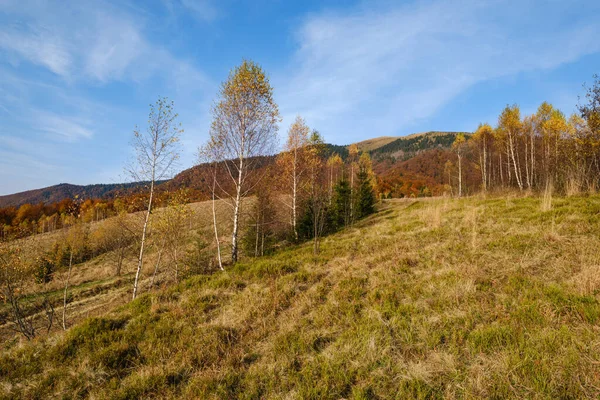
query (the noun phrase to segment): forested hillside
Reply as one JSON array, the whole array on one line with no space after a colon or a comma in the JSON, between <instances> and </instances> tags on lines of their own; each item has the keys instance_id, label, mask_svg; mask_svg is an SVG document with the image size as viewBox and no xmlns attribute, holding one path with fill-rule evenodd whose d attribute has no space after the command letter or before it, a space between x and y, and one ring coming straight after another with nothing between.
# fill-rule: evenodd
<instances>
[{"instance_id":1,"label":"forested hillside","mask_svg":"<svg viewBox=\"0 0 600 400\"><path fill-rule=\"evenodd\" d=\"M116 197L125 195L145 186L148 183L142 182L135 182L133 183L103 184L97 184L81 186L64 183L45 188L32 190L8 195L0 196L0 208L11 207L19 207L24 204L36 205L42 203L48 205L68 199L80 198L85 199L111 199Z\"/></svg>"}]
</instances>

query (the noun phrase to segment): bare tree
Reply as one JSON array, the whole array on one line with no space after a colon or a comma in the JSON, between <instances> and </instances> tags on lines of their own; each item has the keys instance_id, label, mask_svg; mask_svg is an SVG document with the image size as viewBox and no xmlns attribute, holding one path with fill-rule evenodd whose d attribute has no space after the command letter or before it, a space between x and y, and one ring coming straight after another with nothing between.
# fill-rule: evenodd
<instances>
[{"instance_id":1,"label":"bare tree","mask_svg":"<svg viewBox=\"0 0 600 400\"><path fill-rule=\"evenodd\" d=\"M68 292L74 259L75 256L79 260L82 254L81 253L85 251L87 236L88 236L87 227L83 225L82 221L77 218L73 218L73 224L67 228L64 232L65 233L64 242L69 252L69 262L63 297L62 326L65 331L67 328L66 319L66 315Z\"/></svg>"},{"instance_id":2,"label":"bare tree","mask_svg":"<svg viewBox=\"0 0 600 400\"><path fill-rule=\"evenodd\" d=\"M246 197L261 177L255 173L257 164L261 161L260 156L273 154L275 150L279 116L278 108L273 98L273 90L266 75L260 66L254 62L244 60L242 64L232 70L227 81L222 84L217 101L212 110L213 117L209 142L205 147L206 151L215 157L216 166L225 170L224 175L230 180L229 185L217 179L216 184L223 196L228 199L232 210L232 252L231 257L233 264L238 260L238 256L241 206L242 198Z\"/></svg>"},{"instance_id":3,"label":"bare tree","mask_svg":"<svg viewBox=\"0 0 600 400\"><path fill-rule=\"evenodd\" d=\"M167 178L172 172L175 163L179 157L179 146L180 136L183 131L180 124L176 122L178 115L174 112L173 103L166 98L159 98L155 104L150 106L148 126L145 132L136 128L134 132L133 146L136 154L136 162L126 170L134 180L149 182L148 194L149 198L143 225L138 261L133 290L133 300L137 296L139 280L143 266L144 249L149 221L152 208L156 181Z\"/></svg>"},{"instance_id":4,"label":"bare tree","mask_svg":"<svg viewBox=\"0 0 600 400\"><path fill-rule=\"evenodd\" d=\"M160 247L159 254L152 280L153 285L163 251L169 256L174 267L175 279L178 282L180 269L179 267L182 249L185 244L186 234L185 226L190 214L190 209L188 206L188 197L186 192L182 189L172 195L168 202L167 207L160 209L156 216L157 221L153 223L153 237L156 232L160 242Z\"/></svg>"},{"instance_id":5,"label":"bare tree","mask_svg":"<svg viewBox=\"0 0 600 400\"><path fill-rule=\"evenodd\" d=\"M46 295L44 295L41 304L31 304L33 301L27 301L28 294L25 289L31 282L32 276L31 266L25 260L25 254L24 250L16 245L11 246L4 243L0 243L0 301L8 303L10 314L13 324L11 328L20 333L28 340L32 340L36 336L39 329L44 327L48 333L52 327L54 319L54 307ZM44 314L46 318L46 322L41 318L36 318L36 315L42 315Z\"/></svg>"}]
</instances>

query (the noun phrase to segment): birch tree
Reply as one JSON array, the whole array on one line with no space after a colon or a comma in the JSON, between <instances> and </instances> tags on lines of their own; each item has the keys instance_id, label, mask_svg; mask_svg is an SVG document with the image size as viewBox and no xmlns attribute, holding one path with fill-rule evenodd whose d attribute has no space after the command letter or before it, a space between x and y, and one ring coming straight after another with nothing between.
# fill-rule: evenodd
<instances>
[{"instance_id":1,"label":"birch tree","mask_svg":"<svg viewBox=\"0 0 600 400\"><path fill-rule=\"evenodd\" d=\"M258 156L269 155L275 152L279 117L278 108L273 98L273 89L266 74L259 65L251 61L244 60L240 65L231 71L228 79L221 86L217 100L212 110L213 120L210 131L210 138L206 148L217 157L217 166L224 169L229 185L225 182L216 182L221 192L229 201L232 213L231 260L234 264L238 259L240 223L242 200L262 177L256 168L261 160Z\"/></svg>"},{"instance_id":2,"label":"birch tree","mask_svg":"<svg viewBox=\"0 0 600 400\"><path fill-rule=\"evenodd\" d=\"M463 133L457 135L453 144L452 145L453 150L457 153L458 167L458 197L462 197L462 160L464 153L465 149L465 145L466 139Z\"/></svg>"},{"instance_id":3,"label":"birch tree","mask_svg":"<svg viewBox=\"0 0 600 400\"><path fill-rule=\"evenodd\" d=\"M476 131L471 138L472 143L476 147L479 158L479 164L482 180L482 188L483 192L486 192L488 187L488 163L489 151L488 149L489 143L492 139L493 129L488 123L484 124L480 124Z\"/></svg>"},{"instance_id":4,"label":"birch tree","mask_svg":"<svg viewBox=\"0 0 600 400\"><path fill-rule=\"evenodd\" d=\"M310 174L310 202L309 204L312 215L312 226L314 243L313 244L313 251L316 256L320 252L320 240L325 230L327 216L328 192L326 188L324 167L325 163L323 157L325 146L322 136L316 130L312 132L309 140L308 163Z\"/></svg>"},{"instance_id":5,"label":"birch tree","mask_svg":"<svg viewBox=\"0 0 600 400\"><path fill-rule=\"evenodd\" d=\"M343 167L343 161L340 156L336 153L335 153L329 157L327 161L327 165L329 168L329 199L330 205L333 198L333 191L334 183L338 183L338 171L340 167ZM334 174L335 171L335 176Z\"/></svg>"},{"instance_id":6,"label":"birch tree","mask_svg":"<svg viewBox=\"0 0 600 400\"><path fill-rule=\"evenodd\" d=\"M147 130L143 131L137 128L134 131L133 145L136 156L135 163L126 170L135 181L148 181L148 203L145 211L137 267L134 282L132 299L137 297L139 282L143 266L143 261L147 232L154 199L156 181L162 180L170 176L179 157L180 145L180 136L183 132L181 125L177 123L177 115L174 111L173 102L165 98L159 98L155 104L150 106Z\"/></svg>"},{"instance_id":7,"label":"birch tree","mask_svg":"<svg viewBox=\"0 0 600 400\"><path fill-rule=\"evenodd\" d=\"M290 127L288 133L288 138L283 152L278 156L277 163L283 176L285 190L290 192L290 202L284 201L285 206L289 208L291 212L291 224L295 240L298 241L298 231L297 227L298 215L299 193L301 191L307 170L306 155L307 147L309 139L310 129L301 117L297 116L294 122Z\"/></svg>"},{"instance_id":8,"label":"birch tree","mask_svg":"<svg viewBox=\"0 0 600 400\"><path fill-rule=\"evenodd\" d=\"M507 156L512 164L517 184L520 190L523 190L523 183L521 177L521 173L519 164L517 142L518 144L518 138L521 128L520 108L516 105L512 106L507 106L500 115L498 123L498 127L506 133L507 143Z\"/></svg>"}]
</instances>

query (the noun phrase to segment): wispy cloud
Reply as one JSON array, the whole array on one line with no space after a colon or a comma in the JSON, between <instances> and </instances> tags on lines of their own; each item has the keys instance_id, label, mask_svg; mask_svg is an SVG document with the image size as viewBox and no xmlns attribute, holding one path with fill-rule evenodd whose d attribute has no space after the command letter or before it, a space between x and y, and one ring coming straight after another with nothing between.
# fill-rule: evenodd
<instances>
[{"instance_id":1,"label":"wispy cloud","mask_svg":"<svg viewBox=\"0 0 600 400\"><path fill-rule=\"evenodd\" d=\"M60 37L56 37L50 31L39 28L28 26L19 27L15 26L8 26L2 31L0 31L0 47L19 56L32 63L46 67L57 75L65 76L69 74L71 65L71 57Z\"/></svg>"},{"instance_id":2,"label":"wispy cloud","mask_svg":"<svg viewBox=\"0 0 600 400\"><path fill-rule=\"evenodd\" d=\"M103 83L131 79L139 81L158 75L169 75L172 70L193 69L184 60L180 60L160 44L147 39L144 32L152 22L145 13L132 13L129 8L117 6L105 1L74 2L23 0L5 0L6 4L0 3L0 12L3 11L18 23L0 25L0 49L8 52L22 62L26 61L44 67L69 81L77 81ZM189 8L199 13L204 9L207 17L210 13L210 3L186 0L181 6Z\"/></svg>"},{"instance_id":3,"label":"wispy cloud","mask_svg":"<svg viewBox=\"0 0 600 400\"><path fill-rule=\"evenodd\" d=\"M217 17L218 13L216 7L211 0L181 0L181 4L188 10L192 12L196 17L202 20L208 21L212 21Z\"/></svg>"},{"instance_id":4,"label":"wispy cloud","mask_svg":"<svg viewBox=\"0 0 600 400\"><path fill-rule=\"evenodd\" d=\"M364 6L350 11L325 13L308 16L297 32L298 48L287 71L277 78L283 88L281 101L286 123L298 112L315 125L338 134L344 133L348 140L366 135L407 133L410 126L433 115L453 98L479 82L532 70L550 69L600 50L600 44L596 39L600 33L600 26L595 19L582 13L579 18L562 19L568 7L583 7L585 2L577 5L554 2L551 8L543 2L488 1L484 2L466 0L449 2L437 0L406 5L389 5L375 9ZM520 15L512 13L516 6Z\"/></svg>"},{"instance_id":5,"label":"wispy cloud","mask_svg":"<svg viewBox=\"0 0 600 400\"><path fill-rule=\"evenodd\" d=\"M77 118L63 116L43 111L37 111L38 119L37 121L39 130L49 133L55 138L61 138L69 141L73 141L82 138L91 138L93 135L93 131L85 126L85 123Z\"/></svg>"}]
</instances>

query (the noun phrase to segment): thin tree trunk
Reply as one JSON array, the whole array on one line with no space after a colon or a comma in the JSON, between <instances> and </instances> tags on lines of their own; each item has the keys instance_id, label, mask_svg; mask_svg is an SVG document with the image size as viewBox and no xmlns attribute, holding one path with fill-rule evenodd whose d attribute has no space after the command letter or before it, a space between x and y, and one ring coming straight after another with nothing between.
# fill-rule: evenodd
<instances>
[{"instance_id":1,"label":"thin tree trunk","mask_svg":"<svg viewBox=\"0 0 600 400\"><path fill-rule=\"evenodd\" d=\"M155 173L153 168L152 174L152 178L150 190L150 196L148 206L145 217L145 220L143 228L142 236L137 268L134 283L133 294L132 299L135 300L138 290L139 280L141 273L143 265L143 261L144 249L149 219L152 207Z\"/></svg>"},{"instance_id":2,"label":"thin tree trunk","mask_svg":"<svg viewBox=\"0 0 600 400\"><path fill-rule=\"evenodd\" d=\"M243 165L244 161L243 157L240 157L239 164L238 180L236 190L236 194L234 206L233 233L232 231L232 263L236 263L238 259L238 243L239 221L241 197L241 190L243 174Z\"/></svg>"},{"instance_id":3,"label":"thin tree trunk","mask_svg":"<svg viewBox=\"0 0 600 400\"><path fill-rule=\"evenodd\" d=\"M255 257L258 257L259 238L260 234L259 230L260 212L259 206L257 206L258 211L257 214L255 228L255 234L256 232L255 241Z\"/></svg>"},{"instance_id":4,"label":"thin tree trunk","mask_svg":"<svg viewBox=\"0 0 600 400\"><path fill-rule=\"evenodd\" d=\"M350 194L350 222L352 225L353 219L353 212L354 194L354 184L353 186L354 178L354 165L355 164L351 163L351 175Z\"/></svg>"},{"instance_id":5,"label":"thin tree trunk","mask_svg":"<svg viewBox=\"0 0 600 400\"><path fill-rule=\"evenodd\" d=\"M217 254L218 262L220 270L224 270L222 263L221 251L220 246L220 242L218 232L215 203L216 178L216 170L213 176L212 197L212 209L213 221L214 231L217 248Z\"/></svg>"},{"instance_id":6,"label":"thin tree trunk","mask_svg":"<svg viewBox=\"0 0 600 400\"><path fill-rule=\"evenodd\" d=\"M62 325L64 330L66 330L66 315L67 297L68 287L70 279L72 269L73 251L71 247L70 253L69 266L68 273L65 285L63 301L63 302Z\"/></svg>"},{"instance_id":7,"label":"thin tree trunk","mask_svg":"<svg viewBox=\"0 0 600 400\"><path fill-rule=\"evenodd\" d=\"M502 157L502 152L500 151L498 151L499 157L499 169L501 186L504 187L504 178L503 174Z\"/></svg>"},{"instance_id":8,"label":"thin tree trunk","mask_svg":"<svg viewBox=\"0 0 600 400\"><path fill-rule=\"evenodd\" d=\"M294 161L293 170L293 178L292 201L292 222L295 240L298 241L297 222L297 169L296 171L297 156L296 154L297 150L295 149Z\"/></svg>"},{"instance_id":9,"label":"thin tree trunk","mask_svg":"<svg viewBox=\"0 0 600 400\"><path fill-rule=\"evenodd\" d=\"M122 244L122 246L118 251L118 255L116 272L116 276L120 276L121 274L122 265L124 257L124 247Z\"/></svg>"},{"instance_id":10,"label":"thin tree trunk","mask_svg":"<svg viewBox=\"0 0 600 400\"><path fill-rule=\"evenodd\" d=\"M162 255L164 248L164 240L159 251L156 264L155 263L155 267L151 281L150 285L151 289L154 285L155 280L162 256Z\"/></svg>"},{"instance_id":11,"label":"thin tree trunk","mask_svg":"<svg viewBox=\"0 0 600 400\"><path fill-rule=\"evenodd\" d=\"M516 180L520 190L522 190L523 186L521 181L517 163L516 161L514 148L515 144L513 143L512 134L509 133L509 143L510 155L512 159L515 175Z\"/></svg>"},{"instance_id":12,"label":"thin tree trunk","mask_svg":"<svg viewBox=\"0 0 600 400\"><path fill-rule=\"evenodd\" d=\"M462 157L459 153L458 158L458 162L459 172L458 176L459 184L459 190L458 197L462 197Z\"/></svg>"}]
</instances>

